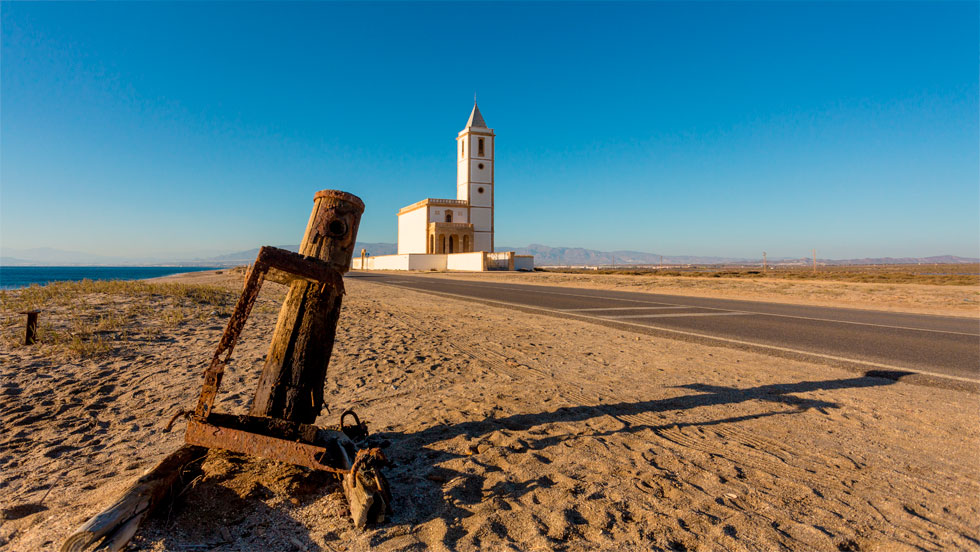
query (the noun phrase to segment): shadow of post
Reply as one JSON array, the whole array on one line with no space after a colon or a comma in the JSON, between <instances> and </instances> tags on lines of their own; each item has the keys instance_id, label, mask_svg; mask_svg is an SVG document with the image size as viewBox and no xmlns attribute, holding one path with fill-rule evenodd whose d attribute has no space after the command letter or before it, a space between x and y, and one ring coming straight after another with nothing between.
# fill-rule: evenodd
<instances>
[{"instance_id":1,"label":"shadow of post","mask_svg":"<svg viewBox=\"0 0 980 552\"><path fill-rule=\"evenodd\" d=\"M413 433L386 432L374 436L392 442L389 455L397 464L389 476L396 497L391 527L415 527L440 517L448 527L442 542L451 551L465 534L460 520L471 515L464 507L485 500L485 491L515 499L536 489L549 487L555 483L546 475L521 482L511 482L485 489L485 478L480 474L457 471L438 465L469 455L433 449L431 445L458 437L478 438L498 430L525 431L544 424L579 422L603 416L612 416L623 424L622 429L600 433L592 433L593 437L617 433L664 429L677 426L706 426L725 423L736 423L769 416L798 414L813 409L839 408L836 402L794 396L800 393L886 386L896 383L905 373L887 373L869 372L863 376L852 378L766 385L744 389L703 384L691 384L678 387L699 392L681 397L645 401L566 407L544 412L516 414L510 416L435 426ZM621 417L641 414L683 411L703 407L736 404L755 400L788 405L794 409L759 413L698 422L660 425L637 425L626 422ZM528 450L541 450L564 440L568 436L550 436L530 441ZM386 531L382 528L372 537L372 545L384 543ZM499 467L480 464L487 472L500 471ZM391 533L402 535L404 531L398 530Z\"/></svg>"}]
</instances>

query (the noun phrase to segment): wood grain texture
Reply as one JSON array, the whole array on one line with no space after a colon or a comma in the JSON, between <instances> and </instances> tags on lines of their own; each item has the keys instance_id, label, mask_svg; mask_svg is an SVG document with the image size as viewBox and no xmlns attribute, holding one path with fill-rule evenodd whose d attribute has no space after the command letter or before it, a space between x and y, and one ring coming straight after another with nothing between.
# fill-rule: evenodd
<instances>
[{"instance_id":1,"label":"wood grain texture","mask_svg":"<svg viewBox=\"0 0 980 552\"><path fill-rule=\"evenodd\" d=\"M80 552L101 540L99 548L113 551L122 550L132 537L142 520L166 499L181 481L181 473L189 466L200 460L205 456L207 449L197 446L185 445L165 458L154 468L145 474L124 491L118 500L91 518L70 536L61 547L61 552Z\"/></svg>"},{"instance_id":2,"label":"wood grain texture","mask_svg":"<svg viewBox=\"0 0 980 552\"><path fill-rule=\"evenodd\" d=\"M340 283L316 283L305 281L293 281L290 287L280 313L250 412L255 415L305 423L314 423L323 405L323 388L342 304L343 289ZM358 225L364 206L360 199L344 192L325 190L315 194L314 207L299 250L300 254L320 259L339 272L346 272L350 267Z\"/></svg>"}]
</instances>

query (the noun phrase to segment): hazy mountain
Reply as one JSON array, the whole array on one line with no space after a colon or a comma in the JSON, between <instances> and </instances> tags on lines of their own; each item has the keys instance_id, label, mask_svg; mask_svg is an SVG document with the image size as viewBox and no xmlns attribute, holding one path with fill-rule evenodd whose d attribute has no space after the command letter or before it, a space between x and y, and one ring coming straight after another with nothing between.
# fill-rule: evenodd
<instances>
[{"instance_id":1,"label":"hazy mountain","mask_svg":"<svg viewBox=\"0 0 980 552\"><path fill-rule=\"evenodd\" d=\"M98 255L80 252L54 249L46 248L18 249L4 249L4 256L0 258L0 263L7 266L20 265L45 265L56 266L61 265L66 266L87 264L92 265L117 265L124 264L125 259L121 257Z\"/></svg>"},{"instance_id":2,"label":"hazy mountain","mask_svg":"<svg viewBox=\"0 0 980 552\"><path fill-rule=\"evenodd\" d=\"M503 251L513 250L518 254L535 256L535 266L626 265L655 265L661 263L661 258L659 254L625 250L608 252L581 248L557 247L552 247L540 244L532 244L525 247L501 247L496 249ZM747 262L751 259L725 257L671 256L663 256L663 264L713 264L743 262Z\"/></svg>"},{"instance_id":3,"label":"hazy mountain","mask_svg":"<svg viewBox=\"0 0 980 552\"><path fill-rule=\"evenodd\" d=\"M607 252L580 248L554 247L538 244L532 244L525 247L499 247L499 251L513 250L519 254L535 255L535 266L586 266L609 265L658 265L662 261L659 254L625 250ZM909 257L897 258L817 259L818 264L829 265L915 264L959 264L980 262L979 258L966 258L949 255L917 258ZM702 256L663 256L663 264L673 265L756 264L761 264L761 258L716 257ZM770 265L802 264L809 265L813 258L777 258L769 257Z\"/></svg>"},{"instance_id":4,"label":"hazy mountain","mask_svg":"<svg viewBox=\"0 0 980 552\"><path fill-rule=\"evenodd\" d=\"M247 264L253 262L258 254L259 248L255 248L247 250L236 252L204 259L199 259L200 262L209 262L216 263L215 266L222 266L242 264ZM388 255L397 253L397 244L389 243L376 243L356 242L354 251L356 256L358 256L362 248L367 250L367 254L372 256L383 255ZM295 252L299 250L299 244L293 245L283 245L275 246L280 248Z\"/></svg>"},{"instance_id":5,"label":"hazy mountain","mask_svg":"<svg viewBox=\"0 0 980 552\"><path fill-rule=\"evenodd\" d=\"M137 258L100 255L47 248L29 249L3 249L4 256L0 257L0 265L11 266L207 266L221 267L252 263L258 252L257 248L214 256L180 259L151 257ZM659 265L661 261L660 254L626 250L608 252L575 247L553 247L540 244L532 244L525 247L497 247L498 251L515 251L519 254L535 255L535 266ZM980 259L945 255L918 258L910 257L893 258L817 259L818 264L832 265L905 264L945 264L978 263ZM761 264L760 258L690 256L663 256L663 263L668 265ZM357 242L355 246L355 256L364 248L372 256L396 254L397 244L380 242L371 243ZM807 265L813 262L811 258L772 258L768 261L773 265ZM286 245L279 248L297 251L299 245Z\"/></svg>"}]
</instances>

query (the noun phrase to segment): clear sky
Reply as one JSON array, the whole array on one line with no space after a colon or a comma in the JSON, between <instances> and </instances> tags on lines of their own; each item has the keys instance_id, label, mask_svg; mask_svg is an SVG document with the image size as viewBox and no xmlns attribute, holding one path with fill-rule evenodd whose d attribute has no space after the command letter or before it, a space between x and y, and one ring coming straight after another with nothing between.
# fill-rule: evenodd
<instances>
[{"instance_id":1,"label":"clear sky","mask_svg":"<svg viewBox=\"0 0 980 552\"><path fill-rule=\"evenodd\" d=\"M669 255L804 256L814 247L821 257L980 255L980 143L978 125L979 11L977 2L681 3L142 3L2 3L0 65L0 245L5 248L49 247L117 255L190 255L300 242L316 189L337 188L357 194L367 203L359 240L396 242L396 210L426 197L455 197L455 135L464 125L477 92L482 113L496 133L496 243L638 250Z\"/></svg>"}]
</instances>

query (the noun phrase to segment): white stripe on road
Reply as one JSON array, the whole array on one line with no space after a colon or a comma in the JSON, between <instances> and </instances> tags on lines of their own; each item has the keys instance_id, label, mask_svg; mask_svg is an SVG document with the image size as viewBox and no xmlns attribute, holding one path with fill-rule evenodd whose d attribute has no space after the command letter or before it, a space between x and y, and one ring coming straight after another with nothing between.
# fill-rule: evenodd
<instances>
[{"instance_id":1,"label":"white stripe on road","mask_svg":"<svg viewBox=\"0 0 980 552\"><path fill-rule=\"evenodd\" d=\"M775 317L807 320L876 327L935 333L980 337L980 334L945 330L941 330L895 325L852 321L828 318L781 314L766 312L752 312L752 314ZM662 305L670 305L670 303L611 297L606 297L599 295L591 295L539 290L516 289L512 287L497 286L490 284L477 284L465 283L460 280L451 280L454 285L496 289L537 294L545 294L615 301ZM684 308L693 308L713 310L726 310L716 307L685 305L678 305ZM813 305L797 305L777 303L772 304L780 305L801 306L805 308L835 308ZM939 315L928 315L913 313L897 312L893 314L943 317ZM534 286L534 284L511 284L516 285ZM472 297L460 294L459 297ZM622 290L607 290L617 292ZM851 309L855 311L864 309ZM559 309L554 312L561 312ZM695 299L703 299L699 297Z\"/></svg>"},{"instance_id":2,"label":"white stripe on road","mask_svg":"<svg viewBox=\"0 0 980 552\"><path fill-rule=\"evenodd\" d=\"M744 312L733 312L720 312L698 313L679 313L657 314L627 315L598 315L603 318L612 319L630 319L653 318L683 317L706 316L718 316L741 315L751 315L756 313Z\"/></svg>"},{"instance_id":3,"label":"white stripe on road","mask_svg":"<svg viewBox=\"0 0 980 552\"><path fill-rule=\"evenodd\" d=\"M560 309L567 312L594 311L607 311L630 310L646 310L669 309L700 308L699 307L677 306L659 306L655 307L596 307L588 308Z\"/></svg>"},{"instance_id":4,"label":"white stripe on road","mask_svg":"<svg viewBox=\"0 0 980 552\"><path fill-rule=\"evenodd\" d=\"M680 330L627 321L619 321L586 314L582 314L541 307L537 307L505 301L485 299L460 294L422 289L413 287L397 286L411 291L458 298L490 304L497 304L524 310L538 311L588 320L594 320L617 324L633 326L646 329L655 329L663 332L700 338L722 342L821 358L841 362L846 362L876 368L909 372L941 378L972 383L980 383L979 379L944 374L935 372L843 357L772 345ZM383 281L364 280L381 285L388 285ZM766 314L764 313L749 313L753 314Z\"/></svg>"}]
</instances>

